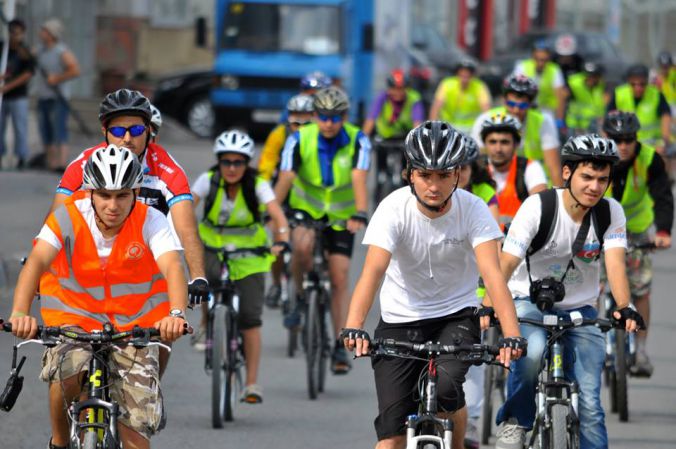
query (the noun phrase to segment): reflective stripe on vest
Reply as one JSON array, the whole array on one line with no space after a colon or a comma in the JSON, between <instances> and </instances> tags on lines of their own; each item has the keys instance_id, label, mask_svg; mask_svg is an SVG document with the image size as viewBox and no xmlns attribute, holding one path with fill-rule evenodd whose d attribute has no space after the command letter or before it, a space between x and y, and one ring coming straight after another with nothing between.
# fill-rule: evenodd
<instances>
[{"instance_id":1,"label":"reflective stripe on vest","mask_svg":"<svg viewBox=\"0 0 676 449\"><path fill-rule=\"evenodd\" d=\"M199 236L206 246L216 248L232 247L237 248L248 248L264 246L268 245L268 236L263 225L254 221L254 217L247 205L240 185L235 196L234 206L225 224L219 225L219 219L225 193L225 181L221 177L215 199L212 206L198 226ZM238 280L253 274L268 272L275 257L270 255L251 255L249 256L230 259L228 264L231 280ZM256 186L265 181L261 178L256 178ZM209 174L209 181L214 174L212 170ZM260 205L260 210L265 211L265 205Z\"/></svg>"},{"instance_id":2,"label":"reflective stripe on vest","mask_svg":"<svg viewBox=\"0 0 676 449\"><path fill-rule=\"evenodd\" d=\"M556 95L554 87L554 80L556 76L558 65L552 62L547 62L544 67L543 71L541 75L538 87L538 94L536 100L539 107L551 110L556 111L558 107L558 98ZM522 65L524 74L532 79L536 79L536 64L534 59L527 59Z\"/></svg>"},{"instance_id":3,"label":"reflective stripe on vest","mask_svg":"<svg viewBox=\"0 0 676 449\"><path fill-rule=\"evenodd\" d=\"M388 138L404 136L413 128L412 109L414 104L420 101L421 97L419 93L412 89L406 89L406 98L399 115L396 120L392 123L393 109L392 103L388 98L384 103L379 116L376 121L376 131L378 135L384 138Z\"/></svg>"},{"instance_id":4,"label":"reflective stripe on vest","mask_svg":"<svg viewBox=\"0 0 676 449\"><path fill-rule=\"evenodd\" d=\"M61 241L62 247L48 271L41 277L40 290L42 296L41 311L44 323L48 326L77 325L88 331L99 329L108 321L118 330L128 330L134 326L151 327L155 322L168 314L169 306L166 281L161 274L150 249L143 238L143 227L147 216L148 206L137 202L115 239L111 253L104 266L102 266L91 231L72 199L68 199L64 205L49 216L46 223Z\"/></svg>"},{"instance_id":5,"label":"reflective stripe on vest","mask_svg":"<svg viewBox=\"0 0 676 449\"><path fill-rule=\"evenodd\" d=\"M566 123L569 128L576 129L588 130L592 121L603 117L605 108L604 99L605 83L599 83L595 86L590 88L586 83L587 75L582 73L578 73L568 77L568 84L573 94L568 106L566 117Z\"/></svg>"},{"instance_id":6,"label":"reflective stripe on vest","mask_svg":"<svg viewBox=\"0 0 676 449\"><path fill-rule=\"evenodd\" d=\"M504 226L506 224L511 223L522 203L518 195L516 186L517 166L517 156L515 155L511 161L504 188L498 194L498 201L500 224ZM526 163L529 164L530 160Z\"/></svg>"},{"instance_id":7,"label":"reflective stripe on vest","mask_svg":"<svg viewBox=\"0 0 676 449\"><path fill-rule=\"evenodd\" d=\"M442 109L440 111L440 118L448 122L461 131L469 131L477 117L482 113L479 101L483 85L481 81L475 78L470 79L467 89L462 90L460 81L458 77L454 76L444 80L446 96Z\"/></svg>"},{"instance_id":8,"label":"reflective stripe on vest","mask_svg":"<svg viewBox=\"0 0 676 449\"><path fill-rule=\"evenodd\" d=\"M661 128L660 117L658 116L659 98L659 90L654 86L648 85L642 98L638 105L636 105L632 89L627 83L616 88L615 93L616 106L618 110L626 112L634 112L637 116L641 126L637 136L640 141L650 144L654 144L657 140L661 139Z\"/></svg>"},{"instance_id":9,"label":"reflective stripe on vest","mask_svg":"<svg viewBox=\"0 0 676 449\"><path fill-rule=\"evenodd\" d=\"M343 126L349 137L349 143L336 151L332 165L334 180L334 185L329 187L323 185L318 149L319 128L317 124L306 125L300 129L300 150L301 164L292 186L289 203L292 208L305 211L314 219L319 219L326 215L331 223L343 222L349 219L356 211L352 181L352 163L355 150L355 144L359 128L346 122ZM332 226L337 229L341 226Z\"/></svg>"},{"instance_id":10,"label":"reflective stripe on vest","mask_svg":"<svg viewBox=\"0 0 676 449\"><path fill-rule=\"evenodd\" d=\"M654 221L654 202L649 192L648 183L648 170L655 155L655 149L641 142L640 151L634 161L633 165L629 168L621 201L626 218L626 228L629 233L641 233L647 230ZM611 196L612 189L608 189L605 196Z\"/></svg>"}]
</instances>

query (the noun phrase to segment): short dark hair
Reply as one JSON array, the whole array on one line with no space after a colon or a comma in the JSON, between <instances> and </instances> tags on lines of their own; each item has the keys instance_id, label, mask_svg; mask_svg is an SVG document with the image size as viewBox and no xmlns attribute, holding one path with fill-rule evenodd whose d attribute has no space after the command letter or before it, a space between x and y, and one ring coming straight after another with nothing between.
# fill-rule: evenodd
<instances>
[{"instance_id":1,"label":"short dark hair","mask_svg":"<svg viewBox=\"0 0 676 449\"><path fill-rule=\"evenodd\" d=\"M16 18L16 19L11 20L8 24L8 28L16 27L20 28L22 31L26 31L27 28L25 22L21 19Z\"/></svg>"},{"instance_id":2,"label":"short dark hair","mask_svg":"<svg viewBox=\"0 0 676 449\"><path fill-rule=\"evenodd\" d=\"M595 159L585 159L587 160L572 161L568 161L564 162L564 166L568 166L572 172L580 165L591 166L595 170L599 171L603 170L608 166L610 167L612 172L613 164L607 161L602 161Z\"/></svg>"}]
</instances>

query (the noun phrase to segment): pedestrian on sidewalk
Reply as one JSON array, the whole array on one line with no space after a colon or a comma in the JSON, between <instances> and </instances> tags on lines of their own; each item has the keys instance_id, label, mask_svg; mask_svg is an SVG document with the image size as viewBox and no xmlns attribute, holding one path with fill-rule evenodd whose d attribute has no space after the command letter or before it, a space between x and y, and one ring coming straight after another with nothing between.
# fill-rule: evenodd
<instances>
[{"instance_id":1,"label":"pedestrian on sidewalk","mask_svg":"<svg viewBox=\"0 0 676 449\"><path fill-rule=\"evenodd\" d=\"M60 172L64 170L67 163L68 151L67 147L68 135L67 122L69 110L70 87L68 81L79 76L80 72L78 61L70 49L62 42L63 26L60 20L53 18L43 22L39 35L42 45L37 52L37 65L38 73L37 82L38 110L38 119L40 131L46 154L47 168Z\"/></svg>"},{"instance_id":2,"label":"pedestrian on sidewalk","mask_svg":"<svg viewBox=\"0 0 676 449\"><path fill-rule=\"evenodd\" d=\"M3 97L0 115L0 163L6 151L5 131L9 116L11 117L14 133L14 153L17 159L17 169L23 169L29 155L28 140L28 121L29 113L28 84L35 71L35 61L24 41L26 30L25 22L20 19L14 19L8 23L9 33L9 47L6 71L0 77L5 82L0 88Z\"/></svg>"}]
</instances>

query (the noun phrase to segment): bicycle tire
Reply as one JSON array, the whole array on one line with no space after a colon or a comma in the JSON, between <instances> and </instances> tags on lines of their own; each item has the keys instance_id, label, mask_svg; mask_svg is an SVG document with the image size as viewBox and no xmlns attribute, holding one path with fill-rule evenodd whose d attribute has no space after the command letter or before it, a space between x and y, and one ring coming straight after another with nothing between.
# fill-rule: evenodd
<instances>
[{"instance_id":1,"label":"bicycle tire","mask_svg":"<svg viewBox=\"0 0 676 449\"><path fill-rule=\"evenodd\" d=\"M297 329L287 329L287 357L294 358L296 350L298 349L298 333L299 333ZM293 279L288 277L282 282L286 285L284 287L287 293L286 305L287 311L293 310L296 306L295 292L293 285Z\"/></svg>"},{"instance_id":2,"label":"bicycle tire","mask_svg":"<svg viewBox=\"0 0 676 449\"><path fill-rule=\"evenodd\" d=\"M241 370L243 365L243 361L240 357L240 345L242 342L238 341L239 337L234 314L228 312L225 319L226 327L226 373L227 371L226 386L225 421L230 422L234 420L235 410L238 403L239 403L242 392L242 379Z\"/></svg>"},{"instance_id":3,"label":"bicycle tire","mask_svg":"<svg viewBox=\"0 0 676 449\"><path fill-rule=\"evenodd\" d=\"M213 333L211 361L212 369L212 428L222 428L226 420L225 405L229 398L227 395L227 367L226 354L227 338L225 329L226 311L225 306L218 305L214 307L212 327Z\"/></svg>"},{"instance_id":4,"label":"bicycle tire","mask_svg":"<svg viewBox=\"0 0 676 449\"><path fill-rule=\"evenodd\" d=\"M306 360L308 395L311 400L317 399L319 380L319 369L320 354L322 350L320 338L320 326L318 306L318 292L315 290L310 290L306 296L307 300L307 312L305 324L306 326Z\"/></svg>"},{"instance_id":5,"label":"bicycle tire","mask_svg":"<svg viewBox=\"0 0 676 449\"><path fill-rule=\"evenodd\" d=\"M493 365L489 365L485 367L483 388L484 398L482 406L481 415L482 420L481 427L481 444L487 445L492 434L493 404L494 391L497 387L496 381L499 367ZM492 345L497 339L497 328L490 328L486 331L485 340L486 344Z\"/></svg>"},{"instance_id":6,"label":"bicycle tire","mask_svg":"<svg viewBox=\"0 0 676 449\"><path fill-rule=\"evenodd\" d=\"M628 367L626 351L626 331L623 329L616 329L615 342L615 380L616 384L615 393L615 402L620 422L628 422L628 385L627 381L628 373Z\"/></svg>"},{"instance_id":7,"label":"bicycle tire","mask_svg":"<svg viewBox=\"0 0 676 449\"><path fill-rule=\"evenodd\" d=\"M561 404L553 404L550 410L551 416L551 425L548 431L550 435L549 441L550 441L550 449L573 449L569 447L569 440L568 419L569 409L567 405Z\"/></svg>"},{"instance_id":8,"label":"bicycle tire","mask_svg":"<svg viewBox=\"0 0 676 449\"><path fill-rule=\"evenodd\" d=\"M326 317L327 317L326 308L329 303L330 305L330 294L324 290L322 294L324 299L318 306L318 316L320 325L319 330L320 342L319 342L321 350L319 351L318 370L318 384L317 388L320 393L324 392L327 374L327 367L329 360L329 356L331 349Z\"/></svg>"},{"instance_id":9,"label":"bicycle tire","mask_svg":"<svg viewBox=\"0 0 676 449\"><path fill-rule=\"evenodd\" d=\"M82 440L82 449L97 449L98 441L98 437L97 432L84 432L84 434Z\"/></svg>"}]
</instances>

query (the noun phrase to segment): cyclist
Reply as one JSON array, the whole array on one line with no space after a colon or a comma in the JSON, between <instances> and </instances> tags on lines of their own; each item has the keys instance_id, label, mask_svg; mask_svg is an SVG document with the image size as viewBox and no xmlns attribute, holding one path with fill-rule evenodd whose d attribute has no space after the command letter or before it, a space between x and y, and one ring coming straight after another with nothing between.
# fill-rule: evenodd
<instances>
[{"instance_id":1,"label":"cyclist","mask_svg":"<svg viewBox=\"0 0 676 449\"><path fill-rule=\"evenodd\" d=\"M464 344L480 343L480 331L476 292L478 278L481 274L490 293L498 298L495 309L505 324L502 359L507 366L511 359L519 357L525 342L519 335L513 303L498 264L498 240L503 236L482 199L456 187L459 183L459 167L465 156L465 138L447 123L438 121L427 121L410 132L406 139L407 177L410 185L394 191L380 203L371 220L362 243L369 246L363 270L354 291L343 335L345 346L359 355L368 353L369 335L364 329L365 321L381 282L380 299L381 318L375 332L376 337L403 340L452 342L462 340ZM377 449L405 448L406 417L417 412L417 404L411 393L417 384L424 362L384 357L373 360L379 414L374 423L378 439ZM467 417L462 384L470 364L441 356L443 369L439 369L438 396L439 404L454 424L453 449L462 449Z\"/></svg>"},{"instance_id":2,"label":"cyclist","mask_svg":"<svg viewBox=\"0 0 676 449\"><path fill-rule=\"evenodd\" d=\"M559 152L560 140L555 126L551 118L532 106L533 100L537 92L537 87L531 79L522 75L510 75L503 82L503 95L505 106L492 109L478 117L473 126L471 135L482 148L481 128L488 118L497 113L507 113L518 119L523 127L523 133L518 154L532 160L536 160L542 162L552 184L556 186L562 185Z\"/></svg>"},{"instance_id":3,"label":"cyclist","mask_svg":"<svg viewBox=\"0 0 676 449\"><path fill-rule=\"evenodd\" d=\"M540 111L556 119L557 130L565 127L564 119L566 94L565 89L565 79L562 71L559 65L552 61L552 55L551 50L545 40L538 40L534 45L532 51L531 58L518 62L515 67L513 73L516 75L523 75L533 80L538 87L538 91L535 100Z\"/></svg>"},{"instance_id":4,"label":"cyclist","mask_svg":"<svg viewBox=\"0 0 676 449\"><path fill-rule=\"evenodd\" d=\"M171 210L171 220L176 233L183 247L190 275L192 279L189 284L190 303L199 303L208 297L208 285L204 275L203 248L197 232L196 222L192 206L192 196L185 173L178 163L158 144L151 142L150 126L152 115L149 101L139 91L120 89L105 96L100 106L99 115L104 142L85 150L73 161L69 164L60 181L50 212L52 212L83 186L83 168L90 155L99 148L104 148L110 143L127 148L137 156L143 165L144 181L137 199L167 215Z\"/></svg>"},{"instance_id":5,"label":"cyclist","mask_svg":"<svg viewBox=\"0 0 676 449\"><path fill-rule=\"evenodd\" d=\"M305 94L298 94L290 99L287 105L288 123L277 125L268 136L264 144L259 161L258 169L261 177L266 180L275 183L279 166L281 152L288 136L296 132L302 126L311 123L313 116L313 97ZM283 258L279 257L274 262L271 269L272 279L272 284L266 294L265 301L268 306L277 307L281 297L281 275L284 263Z\"/></svg>"},{"instance_id":6,"label":"cyclist","mask_svg":"<svg viewBox=\"0 0 676 449\"><path fill-rule=\"evenodd\" d=\"M542 202L546 192L527 198L515 216L503 246L500 260L503 273L514 297L518 316L540 320L543 314L530 299L531 277L535 280L549 279L565 285L566 295L549 313L579 311L587 320L597 317L596 302L599 294L600 268L599 256L602 248L605 252L605 264L611 289L617 302L613 316L626 324L627 331L635 331L642 320L639 314L629 307L629 290L625 267L626 236L624 215L620 204L612 199L602 200L609 183L612 167L619 159L615 144L610 140L591 134L569 139L562 149L564 188L553 190L555 205L550 216L543 214ZM604 337L597 327L581 327L569 331L564 336L565 357L574 355L575 363L567 364L566 377L579 383L580 448L607 448L608 442L600 396L601 373L605 362ZM546 331L523 324L520 331L529 341L528 356L516 362L509 377L506 402L498 412L496 422L502 424L496 444L497 449L523 449L526 429L532 428L536 409L535 390L542 355L546 345ZM547 220L551 226L541 250L530 255L530 271L523 262L524 257ZM594 207L602 202L605 207L606 231L602 231L600 214ZM582 249L574 254L571 248L580 245Z\"/></svg>"},{"instance_id":7,"label":"cyclist","mask_svg":"<svg viewBox=\"0 0 676 449\"><path fill-rule=\"evenodd\" d=\"M600 64L592 62L586 62L583 66L582 72L571 75L567 79L568 88L570 93L568 107L566 115L566 126L573 133L585 133L597 131L602 120L605 110L605 105L609 99L606 90L605 83L603 79L604 67Z\"/></svg>"},{"instance_id":8,"label":"cyclist","mask_svg":"<svg viewBox=\"0 0 676 449\"><path fill-rule=\"evenodd\" d=\"M275 241L271 251L277 257L288 245L289 237L288 224L268 182L257 176L255 170L248 166L254 155L254 142L246 133L236 130L224 131L217 137L213 148L217 163L195 181L192 187L196 206L204 198L204 213L199 225L199 234L206 247L205 264L209 285L218 285L220 281L222 258L216 249L229 248L249 248L268 245L268 237L262 222L262 211L267 211L272 221ZM246 355L246 380L242 400L248 403L260 403L263 399L262 387L257 384L258 367L260 362L262 314L265 286L265 273L269 271L274 256L247 255L229 261L230 278L234 281L241 298L238 319L238 325L243 337L244 351ZM206 308L203 306L201 333L206 329Z\"/></svg>"},{"instance_id":9,"label":"cyclist","mask_svg":"<svg viewBox=\"0 0 676 449\"><path fill-rule=\"evenodd\" d=\"M341 326L345 321L349 301L348 290L348 274L355 233L366 225L368 215L367 178L370 165L370 143L367 136L354 125L346 122L349 101L347 95L339 88L333 86L318 91L314 96L315 123L303 127L288 138L283 151L279 177L275 189L276 198L281 204L289 194L289 208L302 211L316 220L323 219L332 225L324 231L325 247L328 253L329 276L331 281L331 306L333 326L337 340L332 353L332 371L336 374L346 374L351 368L350 360L338 337ZM293 246L292 269L298 293L302 291L302 274L311 268L314 239L314 233L299 225L293 231L292 238ZM301 320L297 309L285 318L285 326L296 327ZM302 296L297 303L303 304Z\"/></svg>"},{"instance_id":10,"label":"cyclist","mask_svg":"<svg viewBox=\"0 0 676 449\"><path fill-rule=\"evenodd\" d=\"M617 110L636 113L642 128L638 131L638 139L645 144L651 145L664 159L666 150L669 146L671 141L670 133L671 119L671 110L663 94L654 86L648 84L649 70L647 66L638 63L628 69L626 75L626 83L617 87L612 98L608 104L607 111Z\"/></svg>"},{"instance_id":11,"label":"cyclist","mask_svg":"<svg viewBox=\"0 0 676 449\"><path fill-rule=\"evenodd\" d=\"M438 86L430 113L430 120L440 119L450 123L457 129L466 133L470 132L473 124L478 115L488 110L491 104L491 96L486 84L476 76L476 63L471 60L463 60L455 67L455 76L445 78Z\"/></svg>"},{"instance_id":12,"label":"cyclist","mask_svg":"<svg viewBox=\"0 0 676 449\"><path fill-rule=\"evenodd\" d=\"M666 170L661 157L655 157L655 148L636 140L640 127L636 114L615 111L607 114L603 124L603 130L607 137L615 141L621 159L611 176L612 183L609 194L622 204L627 220L627 240L630 246L653 242L659 248L669 248L671 244L671 231L673 223L674 201ZM650 318L650 294L652 278L652 260L649 250L630 249L627 256L627 269L633 303L646 322L646 330L638 332L636 342L636 360L631 368L632 374L640 376L651 376L653 368L646 351L647 328Z\"/></svg>"},{"instance_id":13,"label":"cyclist","mask_svg":"<svg viewBox=\"0 0 676 449\"><path fill-rule=\"evenodd\" d=\"M151 126L151 143L157 143L158 139L159 130L163 123L161 114L158 108L151 103L150 105L151 113L150 128Z\"/></svg>"},{"instance_id":14,"label":"cyclist","mask_svg":"<svg viewBox=\"0 0 676 449\"><path fill-rule=\"evenodd\" d=\"M363 133L370 137L375 129L377 135L383 139L398 138L404 138L410 129L422 123L425 113L420 93L411 88L408 76L404 73L403 69L393 69L387 79L387 89L377 96L372 106L369 114L363 125Z\"/></svg>"},{"instance_id":15,"label":"cyclist","mask_svg":"<svg viewBox=\"0 0 676 449\"><path fill-rule=\"evenodd\" d=\"M299 94L302 94L312 96L319 90L326 88L332 85L332 79L321 71L314 71L307 74L301 78L300 85L300 90ZM286 108L282 114L280 119L280 123L287 123L289 120L288 116L290 111Z\"/></svg>"},{"instance_id":16,"label":"cyclist","mask_svg":"<svg viewBox=\"0 0 676 449\"><path fill-rule=\"evenodd\" d=\"M673 62L673 59L670 52L666 51L663 51L658 54L657 61L658 68L655 76L654 83L662 93L671 108L672 116L676 114L676 67Z\"/></svg>"},{"instance_id":17,"label":"cyclist","mask_svg":"<svg viewBox=\"0 0 676 449\"><path fill-rule=\"evenodd\" d=\"M488 169L497 186L499 213L499 221L503 229L507 229L523 201L529 196L547 188L547 181L545 173L540 163L517 155L516 150L521 139L520 131L521 125L516 118L504 113L498 113L488 118L482 125L481 135L488 157Z\"/></svg>"},{"instance_id":18,"label":"cyclist","mask_svg":"<svg viewBox=\"0 0 676 449\"><path fill-rule=\"evenodd\" d=\"M88 192L79 199L70 198L47 218L17 282L11 316L12 332L19 338L31 338L37 333L37 319L29 315L33 298L39 283L42 320L46 326L72 326L88 332L99 329L108 321L120 332L136 326L159 328L163 341L171 342L182 336L187 302L186 281L177 242L164 215L136 200L143 181L142 166L131 151L112 144L95 150L85 162L82 188ZM111 398L120 404L119 434L125 448L149 448L149 439L159 428L163 398L158 386L159 355L156 347L138 349L128 346L111 353ZM65 343L46 350L41 377L49 386L52 435L48 449L64 449L70 444L66 405L80 395L85 370L91 354L85 345Z\"/></svg>"}]
</instances>

